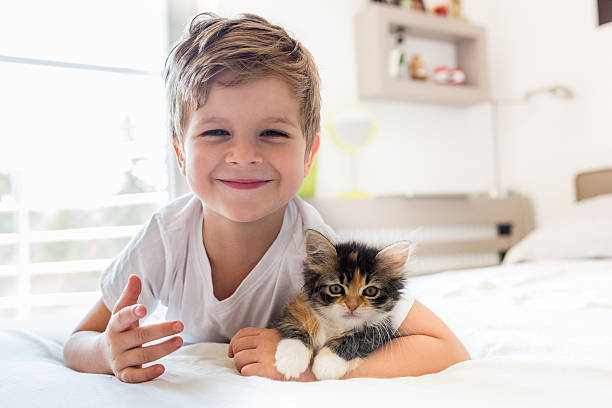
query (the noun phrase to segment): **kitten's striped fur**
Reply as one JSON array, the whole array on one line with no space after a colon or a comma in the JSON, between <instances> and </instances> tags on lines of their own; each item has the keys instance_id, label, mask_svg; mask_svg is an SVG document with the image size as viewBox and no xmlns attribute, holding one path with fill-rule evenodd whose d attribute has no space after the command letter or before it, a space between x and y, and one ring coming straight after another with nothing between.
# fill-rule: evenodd
<instances>
[{"instance_id":1,"label":"kitten's striped fur","mask_svg":"<svg viewBox=\"0 0 612 408\"><path fill-rule=\"evenodd\" d=\"M404 265L409 255L410 245L406 242L400 242L379 250L357 242L333 244L317 231L309 230L306 235L306 258L303 271L305 280L302 292L287 307L283 315L275 327L282 334L276 353L276 367L287 379L297 377L309 367L310 359L314 354L313 372L318 379L339 378L358 366L363 359L394 337L390 313L400 297L400 292L404 286Z\"/></svg>"}]
</instances>

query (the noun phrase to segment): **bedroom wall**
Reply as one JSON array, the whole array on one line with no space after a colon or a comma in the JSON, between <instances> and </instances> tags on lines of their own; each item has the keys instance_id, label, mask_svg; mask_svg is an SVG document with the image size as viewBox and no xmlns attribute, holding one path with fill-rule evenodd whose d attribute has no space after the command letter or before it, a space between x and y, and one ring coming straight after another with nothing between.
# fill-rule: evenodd
<instances>
[{"instance_id":1,"label":"bedroom wall","mask_svg":"<svg viewBox=\"0 0 612 408\"><path fill-rule=\"evenodd\" d=\"M573 176L580 171L612 165L612 138L606 128L607 115L612 104L612 82L608 79L612 68L612 56L603 45L612 43L612 26L596 28L596 1L568 0L510 1L464 0L464 15L473 23L484 25L488 30L488 42L491 96L499 101L500 164L502 188L519 191L531 197L534 203L537 224L546 224L573 204ZM463 108L396 102L367 102L380 125L378 136L369 147L357 154L357 177L359 190L375 194L397 194L488 191L492 186L491 106L486 104ZM330 112L339 105L357 100L353 16L369 0L314 0L310 1L284 0L281 8L277 0L254 0L247 3L239 0L192 0L194 10L211 10L227 17L242 12L255 12L285 27L306 45L317 61L323 84L322 122L327 122ZM321 197L337 196L351 188L348 154L335 146L323 131L316 194ZM576 98L569 102L552 99L544 94L528 104L505 104L504 100L519 98L528 90L558 83L566 84L576 92Z\"/></svg>"},{"instance_id":2,"label":"bedroom wall","mask_svg":"<svg viewBox=\"0 0 612 408\"><path fill-rule=\"evenodd\" d=\"M542 0L538 1L522 0L504 1L466 0L465 4L472 20L481 22L488 30L492 97L501 100L521 97L525 91L555 84L566 84L574 90L576 97L570 101L557 100L545 95L537 97L530 104L499 104L501 182L503 187L520 191L531 197L534 203L537 223L542 225L550 222L569 208L574 201L574 177L577 172L612 166L612 133L610 129L610 115L612 111L612 82L609 77L612 70L612 24L597 27L596 0Z\"/></svg>"}]
</instances>

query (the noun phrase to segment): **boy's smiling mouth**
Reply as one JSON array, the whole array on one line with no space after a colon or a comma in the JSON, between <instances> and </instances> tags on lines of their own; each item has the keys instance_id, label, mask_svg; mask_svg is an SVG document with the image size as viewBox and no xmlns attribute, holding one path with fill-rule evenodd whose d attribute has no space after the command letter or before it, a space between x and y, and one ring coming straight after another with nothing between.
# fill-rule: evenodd
<instances>
[{"instance_id":1,"label":"boy's smiling mouth","mask_svg":"<svg viewBox=\"0 0 612 408\"><path fill-rule=\"evenodd\" d=\"M273 180L249 179L217 179L225 185L231 188L240 190L245 189L255 189L260 187Z\"/></svg>"}]
</instances>

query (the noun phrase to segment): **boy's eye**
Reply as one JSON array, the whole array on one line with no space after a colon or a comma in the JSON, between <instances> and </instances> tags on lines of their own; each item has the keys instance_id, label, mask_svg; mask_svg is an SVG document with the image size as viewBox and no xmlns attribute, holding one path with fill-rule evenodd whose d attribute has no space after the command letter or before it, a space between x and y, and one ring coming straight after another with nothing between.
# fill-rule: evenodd
<instances>
[{"instance_id":1,"label":"boy's eye","mask_svg":"<svg viewBox=\"0 0 612 408\"><path fill-rule=\"evenodd\" d=\"M329 286L329 290L330 294L335 295L339 295L343 293L344 291L342 286L338 284L334 284L334 285Z\"/></svg>"},{"instance_id":2,"label":"boy's eye","mask_svg":"<svg viewBox=\"0 0 612 408\"><path fill-rule=\"evenodd\" d=\"M364 289L363 293L365 296L372 297L376 296L378 293L379 289L373 286L369 286Z\"/></svg>"},{"instance_id":3,"label":"boy's eye","mask_svg":"<svg viewBox=\"0 0 612 408\"><path fill-rule=\"evenodd\" d=\"M269 129L268 130L264 130L261 134L263 136L284 137L288 137L289 136L285 133L280 131Z\"/></svg>"},{"instance_id":4,"label":"boy's eye","mask_svg":"<svg viewBox=\"0 0 612 408\"><path fill-rule=\"evenodd\" d=\"M209 130L202 133L202 135L213 136L222 136L229 135L229 132L225 131L227 130L219 129L211 129L213 130Z\"/></svg>"}]
</instances>

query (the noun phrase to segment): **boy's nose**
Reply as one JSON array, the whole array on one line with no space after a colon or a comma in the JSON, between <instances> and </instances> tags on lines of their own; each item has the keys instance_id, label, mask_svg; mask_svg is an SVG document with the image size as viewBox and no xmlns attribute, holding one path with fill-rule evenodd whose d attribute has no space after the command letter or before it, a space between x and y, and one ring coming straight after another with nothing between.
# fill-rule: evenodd
<instances>
[{"instance_id":1,"label":"boy's nose","mask_svg":"<svg viewBox=\"0 0 612 408\"><path fill-rule=\"evenodd\" d=\"M256 147L249 141L238 141L233 144L229 150L226 155L226 163L231 164L253 165L260 164L263 160L261 156L257 151Z\"/></svg>"}]
</instances>

